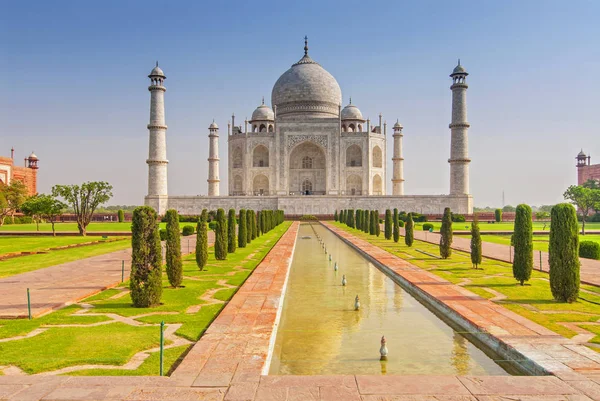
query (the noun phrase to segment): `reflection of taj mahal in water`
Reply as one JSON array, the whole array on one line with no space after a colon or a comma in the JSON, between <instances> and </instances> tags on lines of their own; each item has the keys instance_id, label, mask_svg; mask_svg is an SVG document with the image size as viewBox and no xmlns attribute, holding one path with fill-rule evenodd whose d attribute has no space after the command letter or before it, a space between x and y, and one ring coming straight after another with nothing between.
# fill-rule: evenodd
<instances>
[{"instance_id":1,"label":"reflection of taj mahal in water","mask_svg":"<svg viewBox=\"0 0 600 401\"><path fill-rule=\"evenodd\" d=\"M168 208L174 208L183 213L196 214L203 208L223 208L282 209L290 214L331 214L334 210L344 208L383 209L396 207L402 210L426 213L439 213L447 206L460 213L472 213L472 198L469 193L468 155L466 97L466 70L459 64L451 74L453 99L451 131L450 173L450 195L404 195L402 127L398 121L392 126L393 146L390 153L393 161L392 184L392 195L386 195L387 125L380 114L376 123L364 118L360 110L351 102L342 109L342 93L336 79L308 55L308 47L305 39L304 56L279 77L272 90L271 99L272 109L263 103L253 112L251 119L238 127L234 115L228 127L228 196L220 196L219 161L219 127L213 122L209 128L209 157L208 196L169 196L167 190L166 125L164 115L164 73L157 65L149 75L151 96L150 137L148 196L145 203L155 207L161 214Z\"/></svg>"}]
</instances>

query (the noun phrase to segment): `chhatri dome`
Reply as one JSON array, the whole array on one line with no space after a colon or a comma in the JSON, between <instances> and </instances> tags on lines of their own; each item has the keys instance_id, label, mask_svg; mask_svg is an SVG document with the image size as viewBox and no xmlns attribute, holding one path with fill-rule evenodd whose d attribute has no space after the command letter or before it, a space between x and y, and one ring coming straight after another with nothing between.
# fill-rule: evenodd
<instances>
[{"instance_id":1,"label":"chhatri dome","mask_svg":"<svg viewBox=\"0 0 600 401\"><path fill-rule=\"evenodd\" d=\"M148 77L161 77L166 78L166 77L163 71L158 65L158 61L157 60L156 65L152 70Z\"/></svg>"},{"instance_id":2,"label":"chhatri dome","mask_svg":"<svg viewBox=\"0 0 600 401\"><path fill-rule=\"evenodd\" d=\"M282 74L273 87L271 101L272 105L277 108L277 117L293 114L310 114L315 117L325 117L338 116L339 110L342 100L341 89L335 78L308 55L307 39L305 36L304 56L288 70Z\"/></svg>"},{"instance_id":3,"label":"chhatri dome","mask_svg":"<svg viewBox=\"0 0 600 401\"><path fill-rule=\"evenodd\" d=\"M344 120L360 120L364 121L364 119L361 112L360 111L356 106L352 104L352 100L350 97L350 101L348 105L342 109L341 114L341 119Z\"/></svg>"},{"instance_id":4,"label":"chhatri dome","mask_svg":"<svg viewBox=\"0 0 600 401\"><path fill-rule=\"evenodd\" d=\"M262 104L256 108L252 114L252 117L251 121L273 121L274 119L274 113L272 109L264 104L264 98L263 96Z\"/></svg>"},{"instance_id":5,"label":"chhatri dome","mask_svg":"<svg viewBox=\"0 0 600 401\"><path fill-rule=\"evenodd\" d=\"M465 68L461 65L460 60L459 58L458 60L458 64L454 69L452 75L457 74L463 74L468 75L468 74Z\"/></svg>"}]
</instances>

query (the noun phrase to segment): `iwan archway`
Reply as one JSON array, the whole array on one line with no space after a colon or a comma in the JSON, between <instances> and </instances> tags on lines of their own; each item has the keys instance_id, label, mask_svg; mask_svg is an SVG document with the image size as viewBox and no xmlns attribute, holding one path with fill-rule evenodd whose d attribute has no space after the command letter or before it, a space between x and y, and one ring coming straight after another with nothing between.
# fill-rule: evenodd
<instances>
[{"instance_id":1,"label":"iwan archway","mask_svg":"<svg viewBox=\"0 0 600 401\"><path fill-rule=\"evenodd\" d=\"M326 158L324 150L320 147L312 142L306 141L295 146L291 152L289 158L289 172L288 176L289 190L289 194L316 195L321 195L326 194L327 177L326 172Z\"/></svg>"}]
</instances>

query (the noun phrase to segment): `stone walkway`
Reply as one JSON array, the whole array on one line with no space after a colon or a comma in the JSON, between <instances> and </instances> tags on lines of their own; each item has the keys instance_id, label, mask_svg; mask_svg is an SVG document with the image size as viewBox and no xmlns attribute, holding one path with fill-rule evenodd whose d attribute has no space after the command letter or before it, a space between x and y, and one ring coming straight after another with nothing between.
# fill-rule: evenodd
<instances>
[{"instance_id":1,"label":"stone walkway","mask_svg":"<svg viewBox=\"0 0 600 401\"><path fill-rule=\"evenodd\" d=\"M0 279L0 318L28 318L27 299L27 287L30 291L32 316L36 317L78 301L121 283L122 265L124 260L124 280L128 279L131 266L131 249L127 249L45 268ZM195 251L195 235L181 238L182 253L186 254ZM214 234L209 230L209 242L214 241Z\"/></svg>"},{"instance_id":2,"label":"stone walkway","mask_svg":"<svg viewBox=\"0 0 600 401\"><path fill-rule=\"evenodd\" d=\"M487 242L482 242L482 248L483 256L488 258L511 263L514 249L506 245ZM600 286L600 261L582 258L580 258L581 264L580 276L583 283ZM534 269L549 272L548 252L534 251ZM414 235L415 239L439 245L440 235L441 234L415 230ZM470 253L470 237L463 237L456 235L453 238L452 248L461 251ZM404 229L401 229L401 234L404 235Z\"/></svg>"}]
</instances>

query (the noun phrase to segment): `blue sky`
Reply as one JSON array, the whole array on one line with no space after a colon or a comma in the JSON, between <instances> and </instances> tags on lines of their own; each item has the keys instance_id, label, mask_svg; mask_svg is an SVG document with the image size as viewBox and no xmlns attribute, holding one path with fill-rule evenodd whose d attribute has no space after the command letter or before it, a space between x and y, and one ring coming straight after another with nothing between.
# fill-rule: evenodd
<instances>
[{"instance_id":1,"label":"blue sky","mask_svg":"<svg viewBox=\"0 0 600 401\"><path fill-rule=\"evenodd\" d=\"M468 97L470 129L471 187L476 206L500 206L504 189L507 203L549 204L561 201L564 189L576 181L575 156L581 148L592 155L592 162L600 162L598 126L600 119L600 23L600 1L527 1L387 1L215 2L115 1L93 2L71 1L33 1L5 2L0 17L0 77L3 93L0 97L0 155L8 156L12 145L19 161L34 149L40 160L39 191L48 192L53 184L105 179L115 186L112 204L141 204L146 193L149 102L147 75L157 59L167 76L166 109L168 127L169 188L170 194L206 194L208 126L214 118L221 127L221 160L226 160L226 125L233 111L240 122L258 106L263 95L269 104L271 89L278 77L303 55L303 35L308 35L311 56L338 79L345 103L350 96L365 116L375 120L380 111L390 124L398 118L404 126L405 188L407 194L437 194L449 192L450 74L459 56L470 74ZM226 164L221 162L221 192L226 194ZM387 176L391 179L391 159Z\"/></svg>"}]
</instances>

